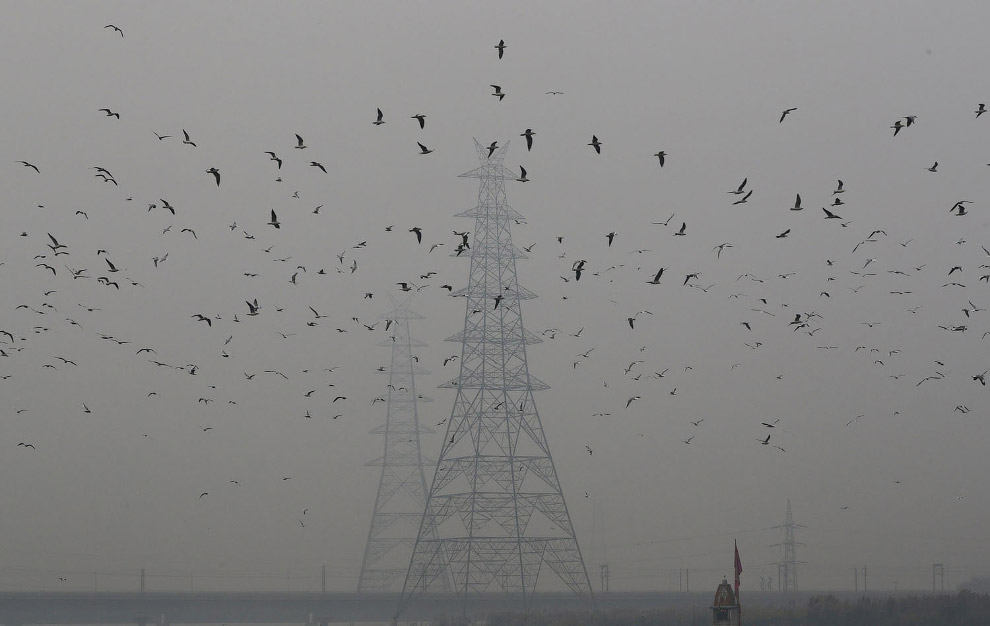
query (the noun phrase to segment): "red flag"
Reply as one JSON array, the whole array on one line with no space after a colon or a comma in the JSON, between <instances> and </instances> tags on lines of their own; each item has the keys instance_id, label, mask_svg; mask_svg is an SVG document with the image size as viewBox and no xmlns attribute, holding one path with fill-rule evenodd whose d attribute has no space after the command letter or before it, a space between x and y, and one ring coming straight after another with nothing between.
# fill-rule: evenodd
<instances>
[{"instance_id":1,"label":"red flag","mask_svg":"<svg viewBox=\"0 0 990 626\"><path fill-rule=\"evenodd\" d=\"M740 583L739 577L743 570L739 554L737 543L734 541L735 550L734 559L734 564L735 578L734 582L735 592L738 600L738 594Z\"/></svg>"}]
</instances>

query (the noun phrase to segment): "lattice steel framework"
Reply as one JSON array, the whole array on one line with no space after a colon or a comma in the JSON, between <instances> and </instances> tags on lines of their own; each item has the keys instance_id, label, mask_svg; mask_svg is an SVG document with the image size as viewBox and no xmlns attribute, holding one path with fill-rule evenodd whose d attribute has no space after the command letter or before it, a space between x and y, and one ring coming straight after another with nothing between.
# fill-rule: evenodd
<instances>
[{"instance_id":1,"label":"lattice steel framework","mask_svg":"<svg viewBox=\"0 0 990 626\"><path fill-rule=\"evenodd\" d=\"M391 346L391 363L388 369L389 381L385 398L387 409L385 423L369 432L384 435L384 454L365 465L382 467L382 471L358 583L358 592L399 592L411 557L426 500L426 482L423 459L420 446L420 434L435 432L419 425L417 403L431 400L416 393L415 375L429 373L414 362L411 349L427 345L410 337L410 320L423 318L409 308L411 298L401 301L388 294L394 310L383 316L391 333L379 346Z\"/></svg>"},{"instance_id":2,"label":"lattice steel framework","mask_svg":"<svg viewBox=\"0 0 990 626\"><path fill-rule=\"evenodd\" d=\"M796 545L805 545L796 541L794 532L796 528L806 528L805 525L795 523L793 519L790 501L788 497L785 521L782 525L774 526L773 529L782 529L782 542L773 546L782 548L782 560L777 563L778 569L778 591L798 591L798 585L797 564L802 562L797 560L796 553Z\"/></svg>"},{"instance_id":3,"label":"lattice steel framework","mask_svg":"<svg viewBox=\"0 0 990 626\"><path fill-rule=\"evenodd\" d=\"M465 297L464 329L446 340L462 343L459 377L440 386L457 391L400 602L399 615L414 595L435 589L448 575L454 590L467 600L470 595L494 589L520 594L525 604L534 592L544 564L569 588L593 601L591 586L532 393L548 386L529 374L525 347L540 340L523 328L520 302L536 296L517 284L516 260L526 255L512 244L510 225L524 219L506 203L505 182L517 177L502 165L508 144L491 152L475 140L482 166L460 176L480 179L478 206L457 215L475 219L473 246L455 255L470 258L469 286L450 295Z\"/></svg>"}]
</instances>

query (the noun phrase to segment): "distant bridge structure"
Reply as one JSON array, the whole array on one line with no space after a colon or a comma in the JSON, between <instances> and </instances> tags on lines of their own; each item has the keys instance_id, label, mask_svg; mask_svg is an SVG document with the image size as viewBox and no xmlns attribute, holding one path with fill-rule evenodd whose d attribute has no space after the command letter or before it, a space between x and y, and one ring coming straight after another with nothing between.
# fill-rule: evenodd
<instances>
[{"instance_id":1,"label":"distant bridge structure","mask_svg":"<svg viewBox=\"0 0 990 626\"><path fill-rule=\"evenodd\" d=\"M3 626L118 624L141 626L188 624L295 624L315 626L341 622L387 622L392 619L399 602L399 594L285 592L273 593L138 592L0 592L0 622ZM400 623L429 620L444 615L479 616L499 612L525 610L521 597L503 592L471 595L423 593L407 604ZM699 615L706 613L711 602L711 590L696 592L610 592L597 595L598 610L629 609L647 610L660 608L688 610L696 607ZM525 611L584 610L588 606L580 596L569 592L546 592L527 597ZM748 606L803 606L814 593L791 593L748 591L746 597ZM840 599L854 599L868 594L851 592L830 592ZM871 593L870 597L881 597L884 593Z\"/></svg>"}]
</instances>

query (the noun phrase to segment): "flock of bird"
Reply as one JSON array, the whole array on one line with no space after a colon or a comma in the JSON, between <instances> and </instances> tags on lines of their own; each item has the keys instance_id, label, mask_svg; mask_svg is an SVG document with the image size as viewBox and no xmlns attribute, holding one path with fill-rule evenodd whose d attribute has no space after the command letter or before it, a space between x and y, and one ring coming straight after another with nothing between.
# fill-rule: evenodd
<instances>
[{"instance_id":1,"label":"flock of bird","mask_svg":"<svg viewBox=\"0 0 990 626\"><path fill-rule=\"evenodd\" d=\"M283 226L304 218L291 208L249 207L221 232L205 232L192 209L116 177L108 164L81 163L101 185L111 186L123 207L140 206L149 224L141 251L116 252L113 240L94 252L80 249L74 239L92 211L76 210L67 228L64 214L37 231L22 230L24 259L4 258L11 265L30 267L31 296L5 309L0 326L0 387L8 399L19 381L90 366L161 370L191 393L176 395L195 407L202 436L216 436L224 429L211 422L211 411L238 410L234 384L214 383L236 369L242 384L264 384L271 393L290 384L302 385L300 419L333 422L352 415L368 422L381 395L365 400L337 387L339 363L303 364L287 374L277 366L244 371L235 349L257 318L295 315L295 326L277 331L282 341L330 342L334 335L367 331L367 347L390 336L392 320L370 323L361 314L334 320L303 299L283 303L261 296L235 296L218 286L225 307L187 310L185 316L198 356L189 358L181 345L147 345L141 337L123 337L101 329L104 309L126 310L124 300L141 301L152 288L167 292L179 288L162 275L181 253L223 238L247 240L239 250L253 260L229 275L238 285L278 280L293 287L317 278L355 281L372 238L357 238L331 262L297 257ZM919 315L933 289L955 304L958 315L937 325L941 332L981 341L990 336L990 323L981 325L990 302L979 286L990 282L990 249L964 236L956 240L959 261L948 267L932 267L922 258L894 262L921 245L888 227L861 226L856 219L855 186L846 187L838 172L834 189L812 191L814 197L829 196L828 206L808 206L798 191L792 204L778 203L782 227L762 241L693 241L690 210L675 209L667 219L642 225L660 243L684 240L711 250L711 269L652 263L648 248L622 249L623 233L602 231L599 250L568 251L563 234L548 235L521 249L552 248L563 301L612 283L620 273L639 289L684 290L730 312L739 344L755 356L774 344L781 350L842 351L896 384L927 388L954 378L984 387L987 371L958 371L948 355L930 359L923 372L911 367L895 335L885 332L887 320L862 319L857 324L876 333L866 343L844 344L845 326L830 327L830 317L857 310L857 299L870 292L899 300L907 317ZM690 386L696 365L650 360L664 348L652 342L662 317L659 304L647 309L617 312L611 327L545 328L539 333L547 340L569 337L567 345L582 343L563 369L576 377L605 350L611 334L638 333L643 345L627 365L596 380L598 412L593 417L620 419L653 395L675 396ZM795 213L815 214L854 245L822 260L814 276L785 270L773 276L749 271L735 255L748 246L767 247L813 225ZM464 256L471 248L470 231L431 234L411 217L408 225L382 224L374 243L421 262L443 245L455 256ZM285 146L258 146L258 160L269 159L274 186L297 179L302 171L331 175L321 161L300 155L318 151L299 133L287 133ZM464 266L452 263L450 267L387 278L385 289L361 287L361 299L383 307L382 291L421 292L450 296ZM784 454L787 418L764 416L753 419L753 444ZM177 124L181 137L147 129L148 140L164 149L205 150L186 129ZM710 434L706 429L715 419L674 418L674 427L684 429L679 441L696 449ZM726 207L741 211L754 202L755 186L748 176L728 183ZM25 177L41 177L48 186L60 183L42 156L10 159ZM112 346L113 359L88 363L84 339L41 341L75 332ZM962 198L939 208L948 219L967 218L982 203ZM191 489L190 498L203 500L241 480L230 476L221 484ZM216 162L204 170L206 184L224 189L226 167ZM917 116L907 115L890 126L898 141L919 123ZM587 147L593 158L610 158L606 143L592 132ZM76 400L79 416L104 410L100 397ZM779 113L780 127L802 123L800 109L790 106ZM103 107L94 123L117 123L129 113ZM515 134L525 139L526 154L538 148L533 127ZM14 447L43 455L45 442L23 440ZM367 122L378 128L393 123L379 107ZM497 103L511 103L511 93L500 85L490 84ZM427 114L416 113L401 121L427 131ZM658 148L654 165L662 169L678 157ZM12 416L31 417L31 405L8 404ZM435 358L434 367L456 366L457 353ZM358 368L357 359L338 354L333 361L350 361L344 369ZM974 409L959 402L945 411L965 414ZM518 183L537 180L520 164ZM148 403L162 401L156 388L145 390ZM500 63L508 47L502 39L494 46ZM422 140L416 142L421 157L435 153ZM78 347L77 352L54 352L59 344ZM979 103L974 115L981 124L986 104ZM267 260L275 270L257 270L258 260ZM108 23L109 34L124 36L123 29ZM742 360L728 367L727 376L746 365ZM501 146L494 140L487 145L489 158ZM863 415L858 415L839 424L852 427ZM307 211L319 217L323 203ZM926 170L939 176L938 161ZM633 392L617 397L616 386ZM563 91L546 91L547 96L565 96ZM297 190L285 198L302 201ZM171 251L151 252L156 245ZM801 281L801 289L785 287Z\"/></svg>"}]
</instances>

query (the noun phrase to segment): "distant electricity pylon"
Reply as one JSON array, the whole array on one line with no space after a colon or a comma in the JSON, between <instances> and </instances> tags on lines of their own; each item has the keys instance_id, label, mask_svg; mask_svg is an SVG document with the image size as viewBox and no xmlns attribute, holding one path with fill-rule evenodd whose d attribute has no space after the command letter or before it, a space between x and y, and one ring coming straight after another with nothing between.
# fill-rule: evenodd
<instances>
[{"instance_id":1,"label":"distant electricity pylon","mask_svg":"<svg viewBox=\"0 0 990 626\"><path fill-rule=\"evenodd\" d=\"M419 401L429 402L429 398L416 394L415 375L429 373L414 362L412 348L426 345L410 337L409 320L423 317L409 309L410 298L400 301L388 294L394 310L383 316L390 337L378 345L391 347L388 387L384 398L387 409L385 423L370 432L384 435L384 454L366 465L382 467L378 490L358 583L358 592L398 592L410 560L426 499L426 482L420 446L420 434L434 431L419 425L417 406Z\"/></svg>"},{"instance_id":2,"label":"distant electricity pylon","mask_svg":"<svg viewBox=\"0 0 990 626\"><path fill-rule=\"evenodd\" d=\"M936 577L937 575L941 583L941 587L940 591L944 592L944 563L937 563L932 565L932 589L934 593L937 589L936 588Z\"/></svg>"},{"instance_id":3,"label":"distant electricity pylon","mask_svg":"<svg viewBox=\"0 0 990 626\"><path fill-rule=\"evenodd\" d=\"M802 562L797 560L796 553L796 546L805 544L796 542L794 532L795 528L806 528L805 525L794 523L792 515L790 501L788 497L785 521L782 525L771 527L775 529L782 529L783 537L781 543L773 544L774 547L781 546L783 555L781 560L777 562L778 570L778 591L798 591L797 564Z\"/></svg>"},{"instance_id":4,"label":"distant electricity pylon","mask_svg":"<svg viewBox=\"0 0 990 626\"><path fill-rule=\"evenodd\" d=\"M415 595L435 589L447 573L454 589L467 602L469 596L494 588L521 596L524 607L535 591L538 577L551 571L570 589L592 601L592 589L532 393L548 386L529 374L526 347L540 339L523 328L520 302L536 296L517 284L516 259L527 257L511 241L511 224L524 219L506 203L505 182L518 177L502 165L507 146L490 148L475 142L482 166L460 176L480 179L479 205L458 215L474 218L474 243L467 247L467 233L456 255L471 259L468 286L451 294L465 299L464 329L447 340L462 343L459 377L440 386L457 390L419 532L398 607L399 615Z\"/></svg>"}]
</instances>

